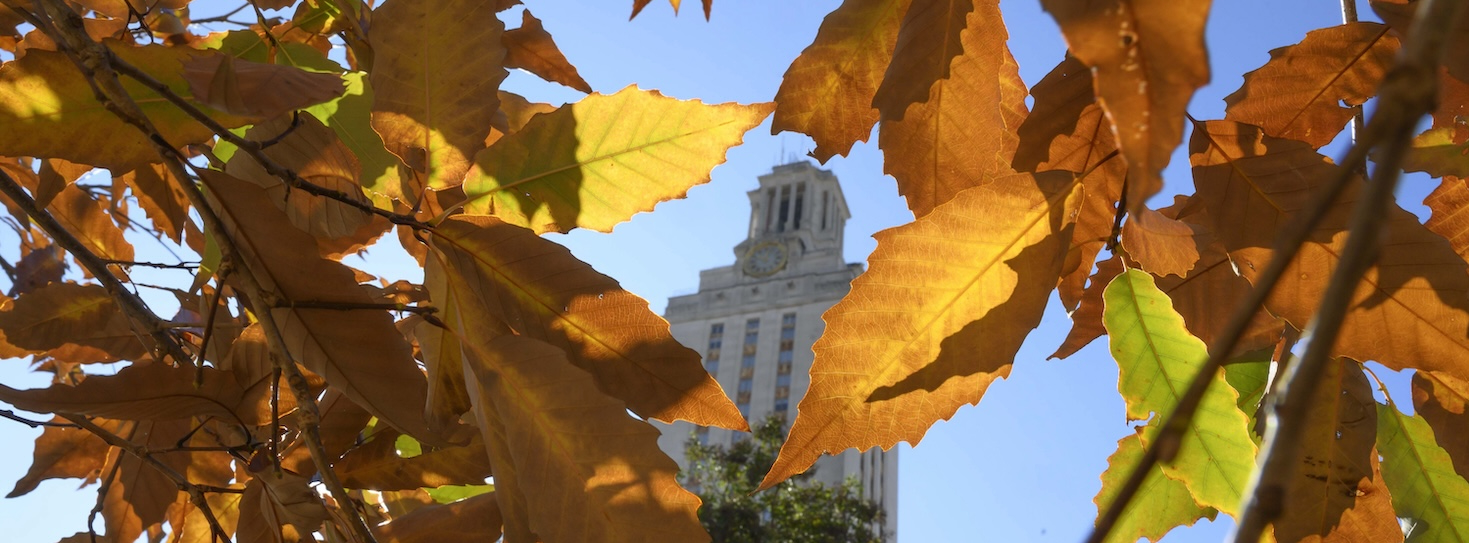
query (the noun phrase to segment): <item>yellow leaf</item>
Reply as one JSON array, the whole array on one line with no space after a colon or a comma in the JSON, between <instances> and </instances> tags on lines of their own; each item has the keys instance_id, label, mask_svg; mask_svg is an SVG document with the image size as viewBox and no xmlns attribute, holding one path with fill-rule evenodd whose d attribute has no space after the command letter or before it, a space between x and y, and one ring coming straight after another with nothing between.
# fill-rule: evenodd
<instances>
[{"instance_id":1,"label":"yellow leaf","mask_svg":"<svg viewBox=\"0 0 1469 543\"><path fill-rule=\"evenodd\" d=\"M124 172L159 159L152 146L142 134L107 110L97 101L90 86L69 58L63 53L38 50L0 66L0 127L0 155L59 158ZM175 145L200 143L211 138L212 132L173 105L139 84L125 78L123 85L168 142ZM108 41L109 47L123 60L147 72L187 99L193 99L179 65L183 60L211 54L184 48L155 45L136 47ZM249 120L205 109L214 119L229 128L245 125Z\"/></svg>"},{"instance_id":2,"label":"yellow leaf","mask_svg":"<svg viewBox=\"0 0 1469 543\"><path fill-rule=\"evenodd\" d=\"M724 162L728 149L742 142L743 134L771 113L772 104L741 105L732 103L708 105L696 100L682 101L630 86L612 95L592 94L578 102L531 118L519 132L502 138L477 155L463 187L469 199L463 208L470 213L495 215L507 223L528 227L538 232L567 232L576 226L606 232L638 212L649 211L660 201L683 197L690 187L710 181L710 170Z\"/></svg>"},{"instance_id":3,"label":"yellow leaf","mask_svg":"<svg viewBox=\"0 0 1469 543\"><path fill-rule=\"evenodd\" d=\"M1130 211L1142 210L1148 198L1162 189L1161 172L1181 140L1185 110L1195 90L1209 81L1209 64L1204 42L1204 29L1211 0L1042 0L1042 5L1057 21L1073 54L1093 70L1097 99L1112 121L1114 132L1129 170L1125 200Z\"/></svg>"},{"instance_id":4,"label":"yellow leaf","mask_svg":"<svg viewBox=\"0 0 1469 543\"><path fill-rule=\"evenodd\" d=\"M838 8L826 16L814 41L792 63L785 74L776 96L776 107L771 129L773 134L788 130L805 133L816 141L812 156L823 162L835 155L846 155L855 142L867 140L880 115L871 104L892 57L902 19L912 0L846 0Z\"/></svg>"},{"instance_id":5,"label":"yellow leaf","mask_svg":"<svg viewBox=\"0 0 1469 543\"><path fill-rule=\"evenodd\" d=\"M509 541L573 541L580 542L709 541L695 513L701 501L676 483L677 465L657 447L658 430L629 416L623 403L599 392L590 375L569 363L562 350L525 336L505 335L494 337L476 332L476 323L495 318L472 299L459 299L459 335L465 346L465 374L474 376L469 383L475 414L495 468L495 483Z\"/></svg>"},{"instance_id":6,"label":"yellow leaf","mask_svg":"<svg viewBox=\"0 0 1469 543\"><path fill-rule=\"evenodd\" d=\"M96 255L104 259L130 261L134 259L134 248L124 237L122 231L93 196L74 185L67 185L50 204L48 210L58 222L81 241L84 246Z\"/></svg>"},{"instance_id":7,"label":"yellow leaf","mask_svg":"<svg viewBox=\"0 0 1469 543\"><path fill-rule=\"evenodd\" d=\"M934 84L950 77L950 65L956 57L964 53L966 46L961 40L961 32L965 31L967 15L976 10L975 0L914 0L905 13L894 50L881 84L873 97L872 106L879 110L883 120L901 120L911 104L924 103L930 99L930 89ZM975 28L976 32L990 33L993 29L1004 41L1003 23L997 28ZM978 0L989 5L989 0Z\"/></svg>"},{"instance_id":8,"label":"yellow leaf","mask_svg":"<svg viewBox=\"0 0 1469 543\"><path fill-rule=\"evenodd\" d=\"M372 126L382 137L387 148L415 172L424 177L428 187L439 188L459 185L476 153L482 149L499 101L496 91L508 72L504 69L505 50L501 42L504 25L497 17L494 3L477 0L387 0L374 11L370 40L375 58L369 81L374 91Z\"/></svg>"},{"instance_id":9,"label":"yellow leaf","mask_svg":"<svg viewBox=\"0 0 1469 543\"><path fill-rule=\"evenodd\" d=\"M869 259L869 270L854 280L849 295L825 313L826 331L816 343L809 391L799 404L799 413L777 460L761 486L767 488L809 468L822 453L838 453L849 448L893 447L898 441L918 442L932 423L952 416L961 405L977 403L993 380L1005 377L1025 336L1038 324L1061 267L1069 236L1069 222L1079 204L1078 183L1071 172L1010 175L964 192L913 223L877 233L878 246Z\"/></svg>"},{"instance_id":10,"label":"yellow leaf","mask_svg":"<svg viewBox=\"0 0 1469 543\"><path fill-rule=\"evenodd\" d=\"M963 190L1013 172L1010 165L1018 143L1015 131L1025 117L1025 86L1018 73L1018 67L1006 44L1007 36L996 0L986 0L968 13L967 27L956 37L962 40L963 54L954 58L950 77L937 81L928 92L927 102L911 106L900 120L892 120L891 113L885 111L879 141L884 154L884 171L893 176L915 216L922 217ZM916 3L909 13L922 5ZM895 77L891 68L887 77Z\"/></svg>"},{"instance_id":11,"label":"yellow leaf","mask_svg":"<svg viewBox=\"0 0 1469 543\"><path fill-rule=\"evenodd\" d=\"M564 349L571 363L591 374L599 389L623 402L642 417L671 422L678 419L741 430L747 429L746 422L721 388L703 368L697 353L677 343L671 336L668 323L649 310L646 301L622 289L617 282L573 257L568 250L529 231L489 217L454 217L440 224L435 233L428 273L432 299L464 310L463 303L485 306L495 320L479 324L481 334L489 334L491 323ZM438 272L447 275L447 280L432 279Z\"/></svg>"}]
</instances>

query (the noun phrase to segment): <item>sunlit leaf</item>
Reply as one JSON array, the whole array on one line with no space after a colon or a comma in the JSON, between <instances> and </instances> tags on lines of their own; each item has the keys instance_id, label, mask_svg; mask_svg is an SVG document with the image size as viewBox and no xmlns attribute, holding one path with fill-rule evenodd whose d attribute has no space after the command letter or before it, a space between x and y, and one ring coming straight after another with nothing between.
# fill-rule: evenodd
<instances>
[{"instance_id":1,"label":"sunlit leaf","mask_svg":"<svg viewBox=\"0 0 1469 543\"><path fill-rule=\"evenodd\" d=\"M387 148L415 172L425 177L426 186L437 188L459 185L477 152L482 149L498 104L497 88L507 74L504 67L505 50L501 42L504 27L492 3L478 0L388 0L374 10L371 40L374 67L369 78L374 91L371 126L381 135Z\"/></svg>"},{"instance_id":2,"label":"sunlit leaf","mask_svg":"<svg viewBox=\"0 0 1469 543\"><path fill-rule=\"evenodd\" d=\"M1131 215L1121 232L1121 240L1130 257L1134 259L1141 269L1158 276L1174 275L1183 278L1197 265L1199 252L1194 240L1194 233L1188 224L1171 218L1151 209L1143 209Z\"/></svg>"},{"instance_id":3,"label":"sunlit leaf","mask_svg":"<svg viewBox=\"0 0 1469 543\"><path fill-rule=\"evenodd\" d=\"M1435 443L1435 433L1421 416L1406 416L1394 406L1378 404L1377 447L1382 458L1381 472L1391 494L1392 504L1397 516L1411 520L1408 542L1469 542L1469 484L1463 476L1454 471L1452 461L1442 447Z\"/></svg>"},{"instance_id":4,"label":"sunlit leaf","mask_svg":"<svg viewBox=\"0 0 1469 543\"><path fill-rule=\"evenodd\" d=\"M360 72L344 74L345 88L341 98L303 109L331 128L360 164L361 172L359 183L365 190L378 195L409 202L416 200L416 194L405 190L398 171L402 164L397 157L388 151L381 137L372 129L370 121L370 110L374 97L365 74ZM388 202L379 200L379 206L386 207Z\"/></svg>"},{"instance_id":5,"label":"sunlit leaf","mask_svg":"<svg viewBox=\"0 0 1469 543\"><path fill-rule=\"evenodd\" d=\"M276 473L267 469L254 473L255 477L246 483L240 505L240 522L238 536L243 541L266 543L292 543L300 541L313 541L310 533L318 528L328 515L319 497L312 489L307 478L287 472Z\"/></svg>"},{"instance_id":6,"label":"sunlit leaf","mask_svg":"<svg viewBox=\"0 0 1469 543\"><path fill-rule=\"evenodd\" d=\"M57 478L82 478L84 484L95 482L101 474L110 446L100 438L88 431L72 427L47 426L35 441L33 459L26 473L5 498L14 498L27 494L36 488L41 481ZM119 421L95 420L98 425L115 433L123 423ZM67 421L59 416L52 419L53 423L63 424Z\"/></svg>"},{"instance_id":7,"label":"sunlit leaf","mask_svg":"<svg viewBox=\"0 0 1469 543\"><path fill-rule=\"evenodd\" d=\"M966 29L968 15L976 9L974 0L914 0L905 13L893 53L882 82L871 103L881 112L883 121L903 119L911 104L927 102L930 98L930 89L934 84L950 77L951 63L966 50L966 45L961 39L961 33ZM991 28L973 28L975 33L995 33L1004 38L1003 23ZM980 9L996 7L988 0L980 0Z\"/></svg>"},{"instance_id":8,"label":"sunlit leaf","mask_svg":"<svg viewBox=\"0 0 1469 543\"><path fill-rule=\"evenodd\" d=\"M902 19L912 0L847 0L824 19L814 41L792 63L785 74L775 98L776 106L771 127L773 135L787 130L808 134L816 145L811 155L824 163L835 155L847 155L855 142L867 140L881 114L871 104L892 57Z\"/></svg>"},{"instance_id":9,"label":"sunlit leaf","mask_svg":"<svg viewBox=\"0 0 1469 543\"><path fill-rule=\"evenodd\" d=\"M403 490L447 485L482 484L490 474L489 458L483 441L477 436L466 446L454 446L433 450L406 458L399 455L395 443L398 432L385 428L374 433L372 439L350 451L334 464L334 468L347 488L382 490Z\"/></svg>"},{"instance_id":10,"label":"sunlit leaf","mask_svg":"<svg viewBox=\"0 0 1469 543\"><path fill-rule=\"evenodd\" d=\"M1425 227L1448 240L1456 253L1469 262L1469 214L1464 213L1469 210L1469 182L1464 178L1450 176L1441 180L1439 186L1422 201L1431 211L1431 215L1425 223Z\"/></svg>"},{"instance_id":11,"label":"sunlit leaf","mask_svg":"<svg viewBox=\"0 0 1469 543\"><path fill-rule=\"evenodd\" d=\"M426 507L395 519L373 529L379 543L437 543L445 541L496 541L502 535L503 521L497 496L493 493L488 493L447 504Z\"/></svg>"},{"instance_id":12,"label":"sunlit leaf","mask_svg":"<svg viewBox=\"0 0 1469 543\"><path fill-rule=\"evenodd\" d=\"M182 74L195 98L199 101L215 109L229 114L258 119L266 119L329 100L341 95L343 88L341 78L333 74L307 72L295 67L276 64L258 63L218 54L198 56L184 61Z\"/></svg>"},{"instance_id":13,"label":"sunlit leaf","mask_svg":"<svg viewBox=\"0 0 1469 543\"><path fill-rule=\"evenodd\" d=\"M1104 291L1105 306L1103 317L1109 337L1109 347L1119 366L1119 389L1127 406L1127 419L1132 420L1159 419L1171 413L1208 355L1205 344L1188 333L1182 318L1173 310L1171 302L1146 272L1129 270L1117 276ZM1232 515L1238 513L1241 496L1254 465L1256 447L1249 435L1248 418L1237 408L1237 393L1225 383L1223 376L1216 373L1182 441L1174 463L1163 465L1162 470L1170 478L1183 482L1197 503ZM1142 433L1143 444L1148 445L1158 426Z\"/></svg>"},{"instance_id":14,"label":"sunlit leaf","mask_svg":"<svg viewBox=\"0 0 1469 543\"><path fill-rule=\"evenodd\" d=\"M1385 24L1356 22L1309 32L1299 44L1272 50L1270 61L1260 68L1244 75L1245 85L1226 98L1226 119L1260 126L1268 135L1307 142L1318 148L1330 142L1356 113L1351 106L1359 106L1376 93L1376 88L1392 64L1400 43Z\"/></svg>"},{"instance_id":15,"label":"sunlit leaf","mask_svg":"<svg viewBox=\"0 0 1469 543\"><path fill-rule=\"evenodd\" d=\"M156 230L164 234L177 243L181 242L185 222L190 220L188 216L189 204L187 197L167 168L161 165L150 165L138 168L122 176L121 180L130 187L137 201L152 222Z\"/></svg>"},{"instance_id":16,"label":"sunlit leaf","mask_svg":"<svg viewBox=\"0 0 1469 543\"><path fill-rule=\"evenodd\" d=\"M96 285L79 285L71 283L55 283L38 289L17 299L9 311L0 312L0 326L8 343L27 350L48 351L52 356L74 362L93 362L131 359L142 355L145 351L124 315L104 289Z\"/></svg>"},{"instance_id":17,"label":"sunlit leaf","mask_svg":"<svg viewBox=\"0 0 1469 543\"><path fill-rule=\"evenodd\" d=\"M1454 176L1459 177L1469 177L1469 141L1455 141L1458 130L1454 127L1441 127L1425 131L1414 139L1402 164L1404 170L1410 172L1425 172L1434 177Z\"/></svg>"},{"instance_id":18,"label":"sunlit leaf","mask_svg":"<svg viewBox=\"0 0 1469 543\"><path fill-rule=\"evenodd\" d=\"M244 405L244 388L235 381L233 374L211 368L199 369L200 385L195 387L196 368L174 367L155 362L128 366L111 375L93 375L75 386L55 385L42 389L17 390L0 384L0 399L19 408L34 412L70 413L124 420L168 420L201 416L215 416L243 424L254 425L269 422L269 412L263 420L257 407Z\"/></svg>"},{"instance_id":19,"label":"sunlit leaf","mask_svg":"<svg viewBox=\"0 0 1469 543\"><path fill-rule=\"evenodd\" d=\"M1133 500L1105 541L1135 543L1141 538L1157 542L1172 529L1179 526L1191 526L1200 519L1215 520L1218 510L1197 505L1184 484L1165 475L1161 468L1154 466ZM1143 456L1143 447L1140 437L1134 433L1118 441L1117 449L1108 460L1108 468L1102 475L1102 488L1093 501L1097 504L1099 515L1109 507L1131 473Z\"/></svg>"},{"instance_id":20,"label":"sunlit leaf","mask_svg":"<svg viewBox=\"0 0 1469 543\"><path fill-rule=\"evenodd\" d=\"M431 428L446 429L452 426L462 414L468 411L471 404L466 392L461 354L461 346L454 335L434 324L424 321L415 326L413 330L422 354L429 386L425 413ZM454 301L451 297L436 304L437 309L450 314L454 311ZM437 286L430 290L438 290Z\"/></svg>"},{"instance_id":21,"label":"sunlit leaf","mask_svg":"<svg viewBox=\"0 0 1469 543\"><path fill-rule=\"evenodd\" d=\"M576 68L566 59L540 21L527 10L522 11L521 27L504 32L502 40L506 50L505 64L507 68L517 68L526 70L548 81L559 83L585 93L592 93L592 88L577 72Z\"/></svg>"},{"instance_id":22,"label":"sunlit leaf","mask_svg":"<svg viewBox=\"0 0 1469 543\"><path fill-rule=\"evenodd\" d=\"M954 36L962 42L963 54L954 58L948 78L938 80L928 92L926 102L909 107L900 120L894 120L890 112L884 111L879 143L884 155L884 171L894 177L915 216L921 217L965 189L989 182L996 177L1012 173L1010 166L1018 141L1014 132L1026 115L1025 86L1018 73L1018 67L1006 44L1007 39L997 1L986 0L967 13L967 28ZM935 9L950 2L931 1ZM910 8L910 13L924 5L921 1Z\"/></svg>"},{"instance_id":23,"label":"sunlit leaf","mask_svg":"<svg viewBox=\"0 0 1469 543\"><path fill-rule=\"evenodd\" d=\"M912 223L875 234L879 246L869 258L869 269L855 280L847 296L823 315L827 329L816 343L810 386L779 457L761 485L765 489L807 469L824 453L837 454L849 448L893 447L899 441L918 442L934 422L951 417L961 405L977 403L993 380L1005 377L1025 336L1039 323L1050 291L1058 278L1068 240L1069 222L1079 204L1074 176L1067 171L1040 175L1016 174L964 192Z\"/></svg>"},{"instance_id":24,"label":"sunlit leaf","mask_svg":"<svg viewBox=\"0 0 1469 543\"><path fill-rule=\"evenodd\" d=\"M1102 293L1116 276L1125 270L1121 260L1117 255L1096 264L1097 272L1092 274L1076 308L1070 312L1072 327L1059 347L1049 358L1066 359L1098 338L1107 333L1102 320L1104 302Z\"/></svg>"},{"instance_id":25,"label":"sunlit leaf","mask_svg":"<svg viewBox=\"0 0 1469 543\"><path fill-rule=\"evenodd\" d=\"M451 218L438 226L434 236L429 276L444 272L447 281L428 280L432 296L463 312L466 302L485 307L496 321L478 324L482 336L495 333L491 325L513 329L516 333L565 349L570 362L590 374L601 391L620 400L640 416L670 422L679 419L740 430L747 429L746 422L715 380L704 370L697 353L677 343L670 334L668 323L647 309L647 302L622 289L618 283L573 257L566 248L539 237L531 231L487 217ZM445 292L435 291L442 284Z\"/></svg>"},{"instance_id":26,"label":"sunlit leaf","mask_svg":"<svg viewBox=\"0 0 1469 543\"><path fill-rule=\"evenodd\" d=\"M542 232L564 232L579 227L605 232L639 212L651 211L658 202L683 197L690 187L710 181L710 170L724 162L728 150L742 142L744 133L768 116L773 105L705 104L696 100L682 101L630 86L612 95L594 94L550 113L533 116L520 132L504 137L476 156L463 188L469 199L463 208L470 213L494 215L507 222Z\"/></svg>"},{"instance_id":27,"label":"sunlit leaf","mask_svg":"<svg viewBox=\"0 0 1469 543\"><path fill-rule=\"evenodd\" d=\"M1413 401L1414 409L1434 431L1437 443L1450 457L1458 474L1469 473L1469 433L1462 430L1469 417L1464 408L1469 404L1469 381L1445 373L1420 371L1414 373L1412 380Z\"/></svg>"},{"instance_id":28,"label":"sunlit leaf","mask_svg":"<svg viewBox=\"0 0 1469 543\"><path fill-rule=\"evenodd\" d=\"M48 208L53 217L82 242L85 247L96 255L106 259L129 261L134 259L134 248L124 237L122 231L101 206L90 194L74 185L69 185L56 196Z\"/></svg>"},{"instance_id":29,"label":"sunlit leaf","mask_svg":"<svg viewBox=\"0 0 1469 543\"><path fill-rule=\"evenodd\" d=\"M1211 0L1109 0L1097 2L1078 0L1041 0L1042 5L1059 24L1072 53L1093 71L1097 100L1112 121L1114 132L1129 170L1125 200L1130 211L1142 210L1148 198L1162 189L1161 173L1181 140L1185 110L1195 89L1209 82L1209 62L1204 43L1204 30Z\"/></svg>"}]
</instances>

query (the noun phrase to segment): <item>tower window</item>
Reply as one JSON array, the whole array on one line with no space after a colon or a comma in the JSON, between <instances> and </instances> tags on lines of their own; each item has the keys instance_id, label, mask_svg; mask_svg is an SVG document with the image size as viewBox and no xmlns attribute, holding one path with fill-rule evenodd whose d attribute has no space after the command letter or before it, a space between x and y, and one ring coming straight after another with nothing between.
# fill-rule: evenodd
<instances>
[{"instance_id":1,"label":"tower window","mask_svg":"<svg viewBox=\"0 0 1469 543\"><path fill-rule=\"evenodd\" d=\"M764 231L769 232L773 227L776 220L775 212L775 207L776 189L772 188L767 191L767 204L765 207L766 218L765 222Z\"/></svg>"},{"instance_id":2,"label":"tower window","mask_svg":"<svg viewBox=\"0 0 1469 543\"><path fill-rule=\"evenodd\" d=\"M823 191L822 215L821 222L821 228L824 232L828 227L828 218L830 214L830 196L829 192Z\"/></svg>"},{"instance_id":3,"label":"tower window","mask_svg":"<svg viewBox=\"0 0 1469 543\"><path fill-rule=\"evenodd\" d=\"M803 204L806 186L804 182L797 186L796 191L793 219L793 229L801 229L801 221L803 214Z\"/></svg>"},{"instance_id":4,"label":"tower window","mask_svg":"<svg viewBox=\"0 0 1469 543\"><path fill-rule=\"evenodd\" d=\"M789 185L780 187L780 201L778 210L779 212L776 232L784 232L789 218L791 189Z\"/></svg>"}]
</instances>

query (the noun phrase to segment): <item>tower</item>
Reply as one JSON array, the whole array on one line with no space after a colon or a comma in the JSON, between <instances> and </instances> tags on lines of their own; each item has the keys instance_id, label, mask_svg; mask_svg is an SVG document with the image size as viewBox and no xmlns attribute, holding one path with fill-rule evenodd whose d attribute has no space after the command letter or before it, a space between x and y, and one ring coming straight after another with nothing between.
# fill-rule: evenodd
<instances>
[{"instance_id":1,"label":"tower","mask_svg":"<svg viewBox=\"0 0 1469 543\"><path fill-rule=\"evenodd\" d=\"M746 238L734 247L735 264L701 271L698 292L670 298L665 314L676 340L702 354L704 364L752 425L772 414L789 422L795 418L797 405L810 384L809 373L814 357L812 346L825 328L821 315L848 292L852 280L862 272L862 264L844 262L842 255L844 227L850 215L836 176L803 160L774 167L772 172L759 177L759 187L749 192L751 211ZM897 452L875 449L860 453L851 450L816 462L813 480L837 486L850 477L861 483L863 497L879 504L886 512L885 534L896 534ZM670 425L654 423L662 433L658 445L685 468L684 444L691 434L705 444L728 445L747 438L747 434L680 421Z\"/></svg>"}]
</instances>

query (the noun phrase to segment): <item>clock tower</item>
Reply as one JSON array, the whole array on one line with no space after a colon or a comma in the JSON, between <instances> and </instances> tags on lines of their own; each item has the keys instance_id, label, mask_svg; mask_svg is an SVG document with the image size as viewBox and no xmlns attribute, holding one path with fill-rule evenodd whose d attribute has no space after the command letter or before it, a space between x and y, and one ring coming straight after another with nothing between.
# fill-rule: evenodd
<instances>
[{"instance_id":1,"label":"clock tower","mask_svg":"<svg viewBox=\"0 0 1469 543\"><path fill-rule=\"evenodd\" d=\"M754 427L769 416L784 420L787 430L810 383L809 373L814 359L812 346L825 328L821 315L849 292L851 281L862 272L862 264L845 262L842 257L844 226L850 215L838 181L832 173L804 161L775 166L772 172L759 177L759 187L747 193L751 209L746 238L734 247L734 264L700 271L699 292L670 298L665 314L675 339L702 354L704 365ZM818 460L812 479L835 486L852 477L861 485L863 497L877 503L886 513L883 530L891 542L896 531L897 450L873 449L862 453L852 450ZM748 434L715 428L698 427L682 420L671 425L650 421L663 432L658 445L681 465L685 466L684 443L691 438L707 444L728 446L748 438Z\"/></svg>"}]
</instances>

